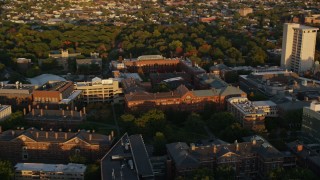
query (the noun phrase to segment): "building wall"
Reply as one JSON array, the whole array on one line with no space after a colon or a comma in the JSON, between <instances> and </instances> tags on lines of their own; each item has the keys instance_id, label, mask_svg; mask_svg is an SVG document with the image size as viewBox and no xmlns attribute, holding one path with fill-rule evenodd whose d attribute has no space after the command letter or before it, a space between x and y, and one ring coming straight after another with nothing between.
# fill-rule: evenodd
<instances>
[{"instance_id":1,"label":"building wall","mask_svg":"<svg viewBox=\"0 0 320 180\"><path fill-rule=\"evenodd\" d=\"M1 109L0 114L0 121L2 121L6 119L12 114L12 110L10 105L3 105L1 106L0 104L0 111Z\"/></svg>"},{"instance_id":2,"label":"building wall","mask_svg":"<svg viewBox=\"0 0 320 180\"><path fill-rule=\"evenodd\" d=\"M68 142L58 142L34 141L30 139L26 138L27 139L16 139L12 141L0 141L0 158L4 160L8 160L12 162L31 162L54 163L66 163L69 161L69 157L77 153L81 156L85 157L87 161L94 161L102 158L105 153L110 148L109 145L94 145L86 143L81 141L77 141L73 140Z\"/></svg>"},{"instance_id":3,"label":"building wall","mask_svg":"<svg viewBox=\"0 0 320 180\"><path fill-rule=\"evenodd\" d=\"M293 71L297 73L302 73L306 71L311 69L314 63L315 46L316 42L317 28L311 28L301 27L301 24L286 23L285 25L284 23L283 38L282 47L281 66L287 69L291 69Z\"/></svg>"},{"instance_id":4,"label":"building wall","mask_svg":"<svg viewBox=\"0 0 320 180\"><path fill-rule=\"evenodd\" d=\"M82 90L83 91L82 96L83 94L83 99L85 103L105 102L118 102L123 98L119 96L122 94L122 90L119 86L119 82L114 80L112 84L106 84L96 85L90 86L92 85L82 86L78 86L74 87L78 90Z\"/></svg>"},{"instance_id":5,"label":"building wall","mask_svg":"<svg viewBox=\"0 0 320 180\"><path fill-rule=\"evenodd\" d=\"M303 109L302 126L302 131L304 132L315 140L319 143L320 143L320 113L313 110L308 107L304 107Z\"/></svg>"},{"instance_id":6,"label":"building wall","mask_svg":"<svg viewBox=\"0 0 320 180\"><path fill-rule=\"evenodd\" d=\"M292 53L293 37L294 32L293 27L299 27L299 24L284 23L283 33L282 48L281 62L281 66L287 69L290 69L290 58Z\"/></svg>"}]
</instances>

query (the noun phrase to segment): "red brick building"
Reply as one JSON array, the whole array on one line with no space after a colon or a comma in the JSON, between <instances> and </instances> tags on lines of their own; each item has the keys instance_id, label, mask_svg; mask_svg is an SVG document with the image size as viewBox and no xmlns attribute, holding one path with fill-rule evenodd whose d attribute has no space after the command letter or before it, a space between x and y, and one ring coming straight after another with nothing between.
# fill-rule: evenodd
<instances>
[{"instance_id":1,"label":"red brick building","mask_svg":"<svg viewBox=\"0 0 320 180\"><path fill-rule=\"evenodd\" d=\"M62 99L66 99L73 93L74 89L73 82L69 81L50 81L38 88L39 89L34 90L33 95L34 102L39 103L57 103L61 101Z\"/></svg>"},{"instance_id":2,"label":"red brick building","mask_svg":"<svg viewBox=\"0 0 320 180\"><path fill-rule=\"evenodd\" d=\"M94 161L100 159L109 149L114 138L113 133L109 136L83 130L77 132L45 131L32 128L27 129L9 130L2 132L0 127L0 159L4 160L8 160L12 162L32 162L65 163L69 161L69 157L76 154L85 157L87 161Z\"/></svg>"},{"instance_id":3,"label":"red brick building","mask_svg":"<svg viewBox=\"0 0 320 180\"><path fill-rule=\"evenodd\" d=\"M148 73L167 72L172 72L176 71L178 65L181 59L177 58L169 59L164 57L160 55L143 55L145 56L141 56L136 59L127 59L123 61L123 62L125 66L129 72L137 72L141 71L144 73Z\"/></svg>"},{"instance_id":4,"label":"red brick building","mask_svg":"<svg viewBox=\"0 0 320 180\"><path fill-rule=\"evenodd\" d=\"M148 110L154 108L162 109L163 110L170 109L182 111L201 111L205 109L206 104L212 104L221 109L225 108L225 99L231 97L246 97L246 93L245 93L239 89L232 86L228 86L224 88L220 89L199 90L195 90L189 91L184 85L180 85L175 91L167 92L154 93L144 92L136 92L130 93L125 95L125 103L127 110L138 111L143 111Z\"/></svg>"}]
</instances>

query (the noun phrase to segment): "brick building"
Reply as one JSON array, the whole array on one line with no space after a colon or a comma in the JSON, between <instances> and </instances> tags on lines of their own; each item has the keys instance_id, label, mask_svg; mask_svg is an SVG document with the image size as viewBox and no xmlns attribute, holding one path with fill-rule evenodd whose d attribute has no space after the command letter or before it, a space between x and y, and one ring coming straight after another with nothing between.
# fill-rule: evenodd
<instances>
[{"instance_id":1,"label":"brick building","mask_svg":"<svg viewBox=\"0 0 320 180\"><path fill-rule=\"evenodd\" d=\"M228 86L222 89L196 90L189 91L184 85L180 85L176 90L169 92L150 93L148 92L132 92L125 95L125 104L127 109L130 110L145 111L154 108L162 109L163 110L170 109L182 111L200 111L204 110L205 106L210 103L216 106L217 108L222 109L225 107L225 99L232 97L238 96L242 97L246 97L246 93L245 93L239 89L232 86Z\"/></svg>"},{"instance_id":2,"label":"brick building","mask_svg":"<svg viewBox=\"0 0 320 180\"><path fill-rule=\"evenodd\" d=\"M68 98L72 93L74 90L73 83L70 81L49 81L34 91L33 94L34 101L37 103L57 103L64 99Z\"/></svg>"},{"instance_id":3,"label":"brick building","mask_svg":"<svg viewBox=\"0 0 320 180\"><path fill-rule=\"evenodd\" d=\"M142 70L143 73L147 73L166 72L171 72L176 71L178 63L179 65L180 60L177 58L172 59L170 58L166 58L160 55L143 55L145 56L140 56L136 59L125 59L123 62L125 66L129 72L138 72Z\"/></svg>"},{"instance_id":4,"label":"brick building","mask_svg":"<svg viewBox=\"0 0 320 180\"><path fill-rule=\"evenodd\" d=\"M26 162L59 163L64 163L68 162L70 156L77 154L86 158L87 161L94 161L100 159L109 149L114 138L113 134L112 132L109 136L83 130L77 132L45 131L32 128L25 130L23 128L15 130L0 131L0 159L4 160L8 160L12 162Z\"/></svg>"},{"instance_id":5,"label":"brick building","mask_svg":"<svg viewBox=\"0 0 320 180\"><path fill-rule=\"evenodd\" d=\"M249 178L250 179L259 179L266 178L270 171L293 163L291 161L285 162L283 153L280 152L264 139L260 136L244 137L245 142L238 143L237 141L231 144L218 140L202 145L197 145L191 142L190 146L183 142L172 143L166 145L170 164L172 168L169 166L169 172L178 176L187 177L189 173L199 168L205 168L214 169L225 164L234 168L236 175L235 179Z\"/></svg>"}]
</instances>

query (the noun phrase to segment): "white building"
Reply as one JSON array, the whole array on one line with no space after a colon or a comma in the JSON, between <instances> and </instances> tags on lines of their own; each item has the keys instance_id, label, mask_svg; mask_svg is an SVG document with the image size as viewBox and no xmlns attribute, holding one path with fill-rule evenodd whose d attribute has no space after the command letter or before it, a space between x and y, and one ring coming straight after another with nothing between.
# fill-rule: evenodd
<instances>
[{"instance_id":1,"label":"white building","mask_svg":"<svg viewBox=\"0 0 320 180\"><path fill-rule=\"evenodd\" d=\"M257 131L263 130L265 129L264 122L265 117L265 113L264 109L260 107L260 108L246 98L242 97L232 97L234 98L229 98L227 101L227 108L230 113L232 113L242 126L245 128L251 129Z\"/></svg>"},{"instance_id":2,"label":"white building","mask_svg":"<svg viewBox=\"0 0 320 180\"><path fill-rule=\"evenodd\" d=\"M310 27L298 24L292 23L285 23L283 33L282 51L281 60L281 66L292 71L300 74L306 71L311 70L314 64L314 59L315 51L316 39L318 28Z\"/></svg>"},{"instance_id":3,"label":"white building","mask_svg":"<svg viewBox=\"0 0 320 180\"><path fill-rule=\"evenodd\" d=\"M62 164L53 164L33 163L19 163L15 165L15 178L16 180L37 179L66 179L83 180L84 178L84 174L86 170L86 166L82 164L76 164L70 163L66 165Z\"/></svg>"},{"instance_id":4,"label":"white building","mask_svg":"<svg viewBox=\"0 0 320 180\"><path fill-rule=\"evenodd\" d=\"M12 110L10 105L1 105L0 103L0 121L2 121L6 119L12 114Z\"/></svg>"},{"instance_id":5,"label":"white building","mask_svg":"<svg viewBox=\"0 0 320 180\"><path fill-rule=\"evenodd\" d=\"M123 96L122 88L119 87L119 81L116 80L111 78L107 79L103 79L97 77L93 78L91 82L79 82L75 83L75 89L83 91L82 96L83 94L83 99L85 103L104 102L113 102L117 103L124 99L123 98L122 94Z\"/></svg>"}]
</instances>

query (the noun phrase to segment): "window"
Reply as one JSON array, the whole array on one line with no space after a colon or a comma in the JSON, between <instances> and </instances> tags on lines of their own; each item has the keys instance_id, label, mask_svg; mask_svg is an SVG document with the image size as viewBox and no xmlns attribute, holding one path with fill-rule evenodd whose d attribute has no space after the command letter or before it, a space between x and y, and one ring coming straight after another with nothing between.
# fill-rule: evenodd
<instances>
[{"instance_id":1,"label":"window","mask_svg":"<svg viewBox=\"0 0 320 180\"><path fill-rule=\"evenodd\" d=\"M26 153L24 153L22 158L23 160L27 160L28 158L28 154Z\"/></svg>"},{"instance_id":2,"label":"window","mask_svg":"<svg viewBox=\"0 0 320 180\"><path fill-rule=\"evenodd\" d=\"M80 149L75 149L75 153L78 154L80 154Z\"/></svg>"}]
</instances>

